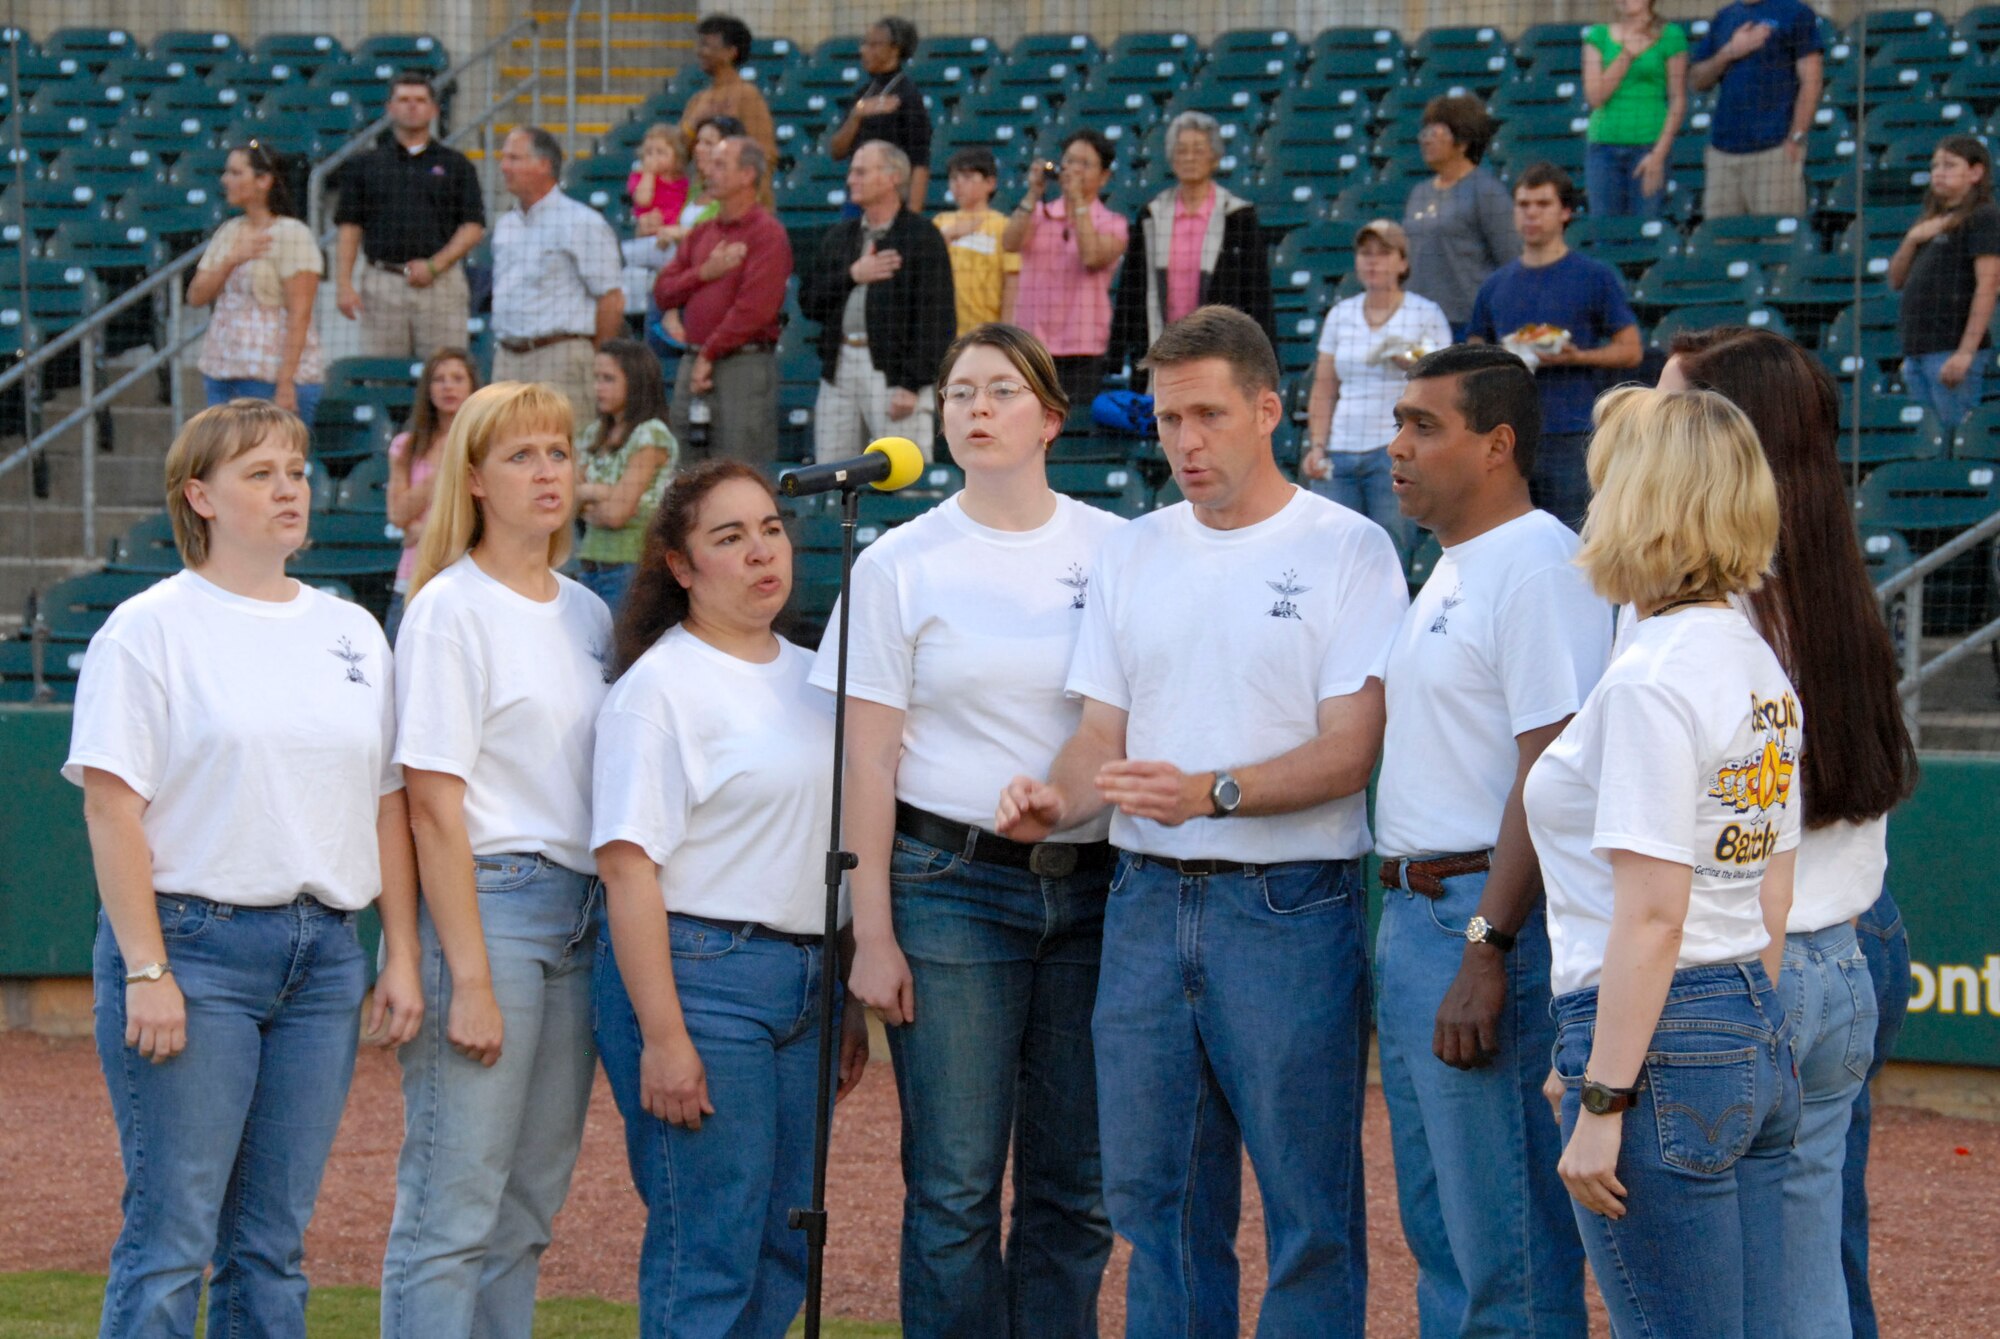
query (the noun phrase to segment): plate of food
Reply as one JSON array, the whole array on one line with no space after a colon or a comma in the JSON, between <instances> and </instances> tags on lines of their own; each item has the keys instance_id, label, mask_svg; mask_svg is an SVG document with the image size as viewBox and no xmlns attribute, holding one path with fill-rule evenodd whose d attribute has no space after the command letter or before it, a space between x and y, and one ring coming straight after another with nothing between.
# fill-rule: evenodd
<instances>
[{"instance_id":1,"label":"plate of food","mask_svg":"<svg viewBox=\"0 0 2000 1339\"><path fill-rule=\"evenodd\" d=\"M1544 357L1562 352L1571 345L1571 334L1567 329L1547 323L1529 323L1501 339L1502 347L1522 358L1533 368Z\"/></svg>"}]
</instances>

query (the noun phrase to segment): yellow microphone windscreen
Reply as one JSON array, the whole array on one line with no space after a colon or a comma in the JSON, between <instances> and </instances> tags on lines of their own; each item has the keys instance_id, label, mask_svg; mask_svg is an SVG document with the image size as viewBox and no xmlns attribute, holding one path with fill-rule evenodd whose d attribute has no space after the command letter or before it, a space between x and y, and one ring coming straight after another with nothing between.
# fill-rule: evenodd
<instances>
[{"instance_id":1,"label":"yellow microphone windscreen","mask_svg":"<svg viewBox=\"0 0 2000 1339\"><path fill-rule=\"evenodd\" d=\"M877 439L868 445L865 453L880 453L889 457L892 467L890 475L870 485L877 490L885 492L896 491L917 481L924 474L925 463L922 453L914 441L905 437L894 436Z\"/></svg>"}]
</instances>

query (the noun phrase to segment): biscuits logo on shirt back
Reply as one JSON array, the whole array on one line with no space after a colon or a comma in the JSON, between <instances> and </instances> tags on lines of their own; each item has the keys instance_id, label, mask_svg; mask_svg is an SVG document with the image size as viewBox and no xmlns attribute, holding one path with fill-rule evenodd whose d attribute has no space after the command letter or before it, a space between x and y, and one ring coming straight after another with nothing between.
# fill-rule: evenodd
<instances>
[{"instance_id":1,"label":"biscuits logo on shirt back","mask_svg":"<svg viewBox=\"0 0 2000 1339\"><path fill-rule=\"evenodd\" d=\"M1717 860L1737 865L1759 863L1773 854L1778 834L1772 814L1789 803L1798 760L1799 713L1795 698L1789 692L1772 701L1751 693L1750 723L1763 736L1758 746L1745 757L1729 760L1718 770L1707 794L1730 813L1755 816L1747 823L1728 823L1718 837L1713 851Z\"/></svg>"},{"instance_id":2,"label":"biscuits logo on shirt back","mask_svg":"<svg viewBox=\"0 0 2000 1339\"><path fill-rule=\"evenodd\" d=\"M1089 579L1079 564L1071 563L1068 574L1056 579L1073 592L1069 608L1079 610L1086 608Z\"/></svg>"},{"instance_id":3,"label":"biscuits logo on shirt back","mask_svg":"<svg viewBox=\"0 0 2000 1339\"><path fill-rule=\"evenodd\" d=\"M1278 598L1268 612L1270 617L1303 620L1292 597L1309 592L1312 588L1298 584L1296 569L1287 569L1279 581L1267 581L1266 585L1277 594Z\"/></svg>"},{"instance_id":4,"label":"biscuits logo on shirt back","mask_svg":"<svg viewBox=\"0 0 2000 1339\"><path fill-rule=\"evenodd\" d=\"M1431 633L1448 635L1448 621L1451 611L1464 602L1464 597L1461 584L1455 586L1453 592L1444 598L1440 612L1430 625L1428 631Z\"/></svg>"},{"instance_id":5,"label":"biscuits logo on shirt back","mask_svg":"<svg viewBox=\"0 0 2000 1339\"><path fill-rule=\"evenodd\" d=\"M328 649L330 654L346 663L345 681L366 686L372 686L359 666L367 657L367 653L353 649L350 638L343 636L338 639L336 646Z\"/></svg>"}]
</instances>

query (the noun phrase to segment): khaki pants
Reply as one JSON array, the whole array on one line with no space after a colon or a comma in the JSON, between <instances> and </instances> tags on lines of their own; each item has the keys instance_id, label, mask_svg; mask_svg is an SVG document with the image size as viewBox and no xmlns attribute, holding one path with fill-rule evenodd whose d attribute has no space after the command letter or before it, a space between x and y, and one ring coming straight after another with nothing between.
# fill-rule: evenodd
<instances>
[{"instance_id":1,"label":"khaki pants","mask_svg":"<svg viewBox=\"0 0 2000 1339\"><path fill-rule=\"evenodd\" d=\"M426 288L411 287L401 276L383 271L363 260L356 263L355 286L363 308L359 319L362 354L366 356L408 357L415 361L427 360L438 348L465 347L469 341L469 288L462 265L453 265Z\"/></svg>"},{"instance_id":2,"label":"khaki pants","mask_svg":"<svg viewBox=\"0 0 2000 1339\"><path fill-rule=\"evenodd\" d=\"M892 419L889 415L890 386L875 365L866 346L842 345L834 382L820 382L815 413L815 460L823 462L861 455L872 440L888 436L903 436L916 443L927 463L933 459L935 426L932 388L918 389L916 409L906 418Z\"/></svg>"},{"instance_id":3,"label":"khaki pants","mask_svg":"<svg viewBox=\"0 0 2000 1339\"><path fill-rule=\"evenodd\" d=\"M1802 162L1793 162L1784 143L1766 150L1743 154L1724 153L1711 146L1705 149L1705 176L1703 216L1710 219L1741 215L1776 215L1803 216L1807 205Z\"/></svg>"},{"instance_id":4,"label":"khaki pants","mask_svg":"<svg viewBox=\"0 0 2000 1339\"><path fill-rule=\"evenodd\" d=\"M544 383L564 393L573 405L576 432L596 417L593 385L594 347L590 338L574 338L518 354L496 346L493 368L493 381L530 381Z\"/></svg>"},{"instance_id":5,"label":"khaki pants","mask_svg":"<svg viewBox=\"0 0 2000 1339\"><path fill-rule=\"evenodd\" d=\"M731 459L754 464L768 464L776 460L778 449L777 373L774 354L768 350L738 352L713 365L713 386L706 396L711 415L706 450L696 451L691 444L687 414L693 394L688 385L695 359L691 353L680 359L669 412L669 425L683 451L683 462L690 464L709 459Z\"/></svg>"}]
</instances>

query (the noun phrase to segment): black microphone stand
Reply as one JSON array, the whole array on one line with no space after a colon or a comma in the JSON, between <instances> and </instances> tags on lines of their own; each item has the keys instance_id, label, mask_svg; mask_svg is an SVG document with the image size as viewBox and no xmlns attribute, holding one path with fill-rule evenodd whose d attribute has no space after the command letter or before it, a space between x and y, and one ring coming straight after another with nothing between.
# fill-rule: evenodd
<instances>
[{"instance_id":1,"label":"black microphone stand","mask_svg":"<svg viewBox=\"0 0 2000 1339\"><path fill-rule=\"evenodd\" d=\"M845 723L848 674L850 582L855 548L860 483L843 482L840 487L842 514L835 698L835 729L831 799L831 828L825 866L825 899L819 1017L820 1022L814 1133L813 1172L810 1206L789 1210L788 1225L805 1233L807 1244L807 1287L804 1312L804 1339L817 1339L820 1333L825 1246L827 1234L826 1188L838 1029L834 1025L836 991L839 976L838 925L840 894L845 873L857 866L857 857L842 846Z\"/></svg>"}]
</instances>

